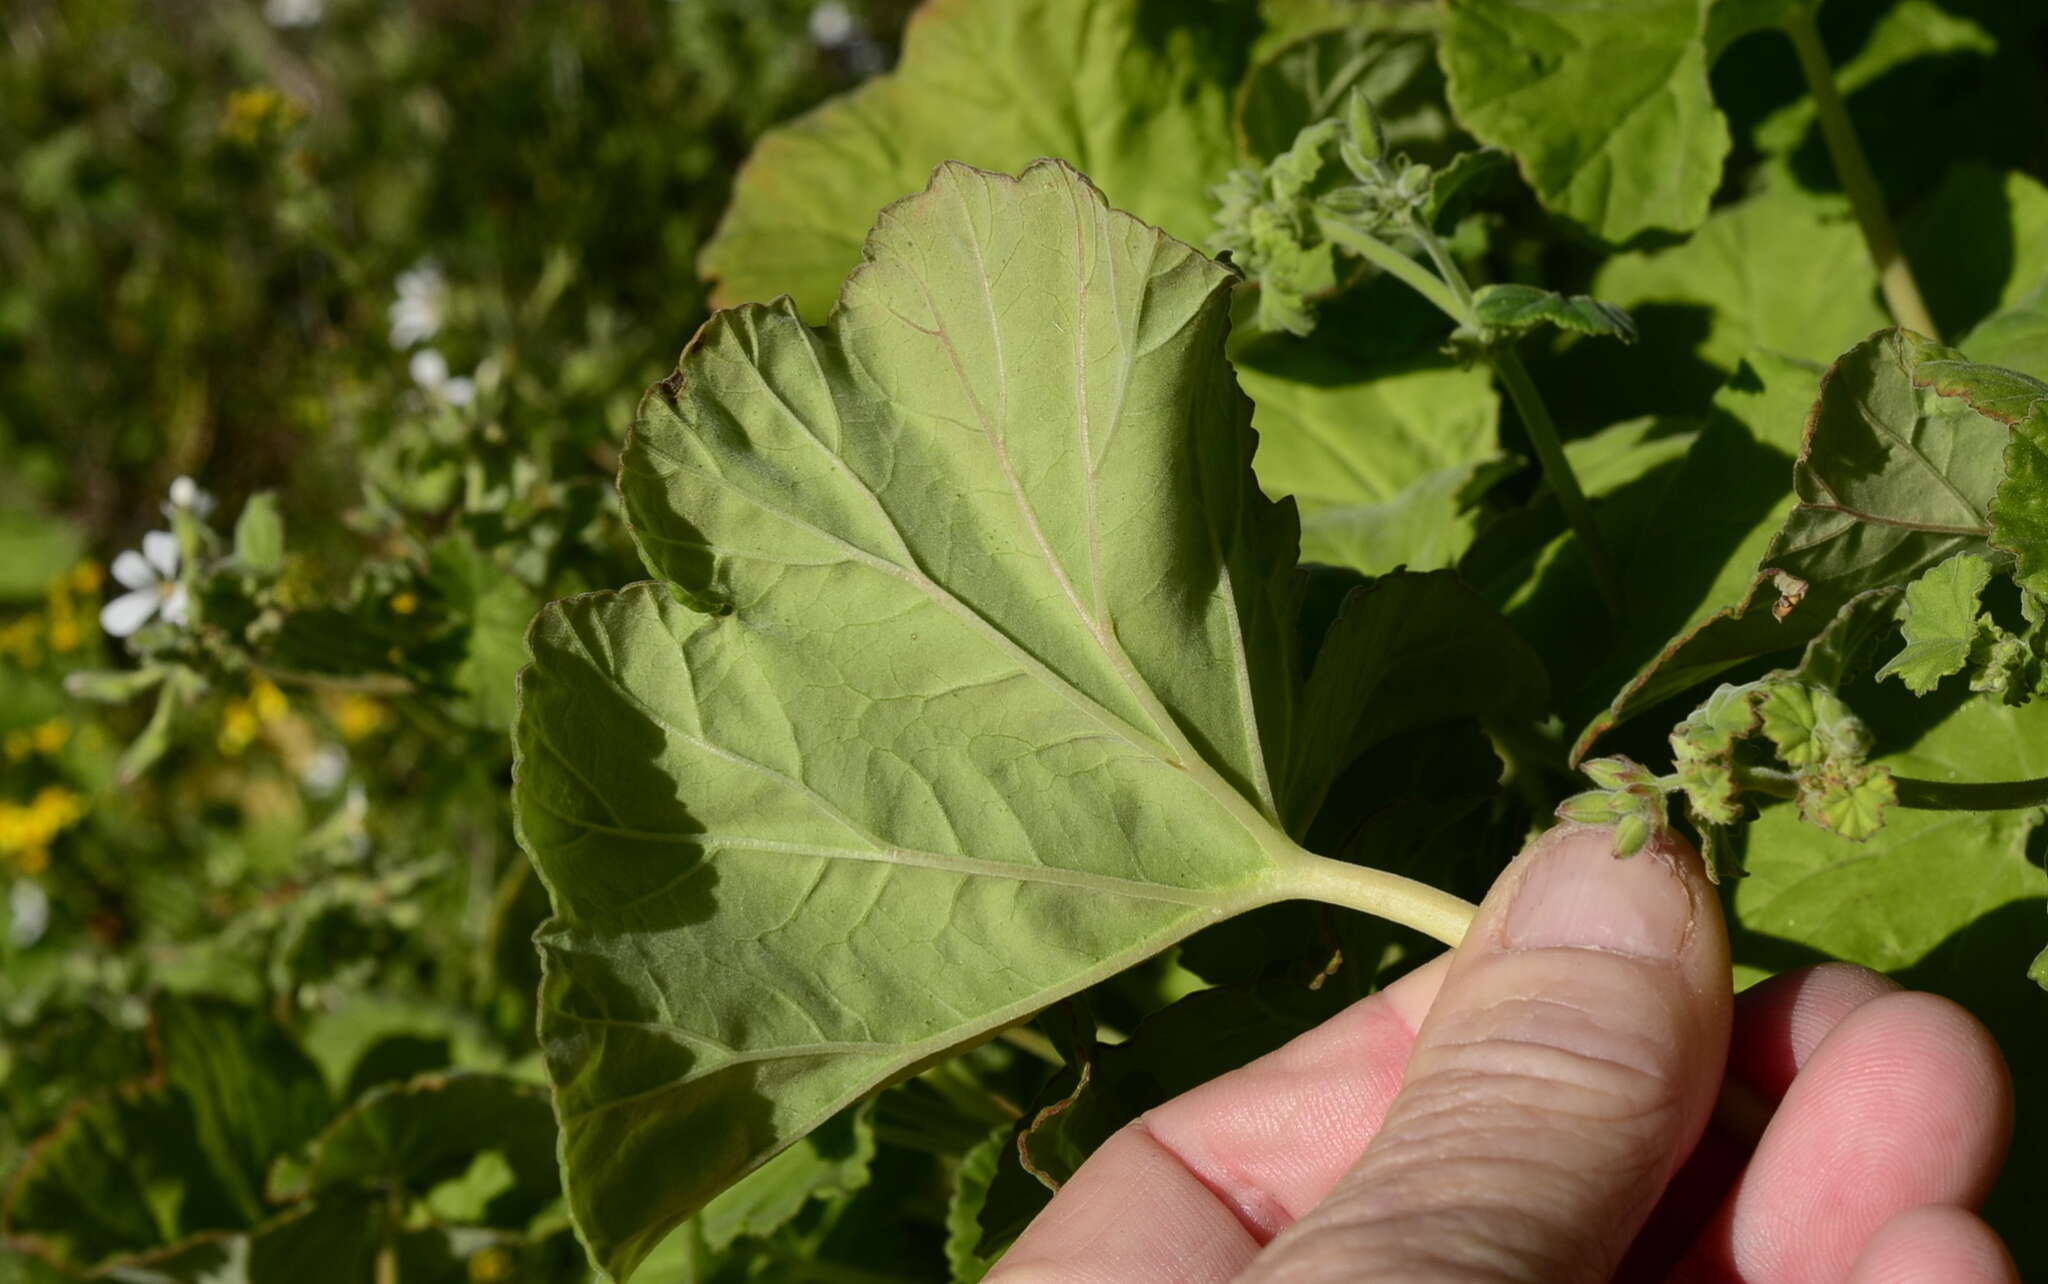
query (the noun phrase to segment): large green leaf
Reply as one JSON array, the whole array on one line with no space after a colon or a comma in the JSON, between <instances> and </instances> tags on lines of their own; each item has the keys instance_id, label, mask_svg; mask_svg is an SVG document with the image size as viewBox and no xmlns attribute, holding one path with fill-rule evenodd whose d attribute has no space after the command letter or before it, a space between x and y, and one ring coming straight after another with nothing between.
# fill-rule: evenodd
<instances>
[{"instance_id":1,"label":"large green leaf","mask_svg":"<svg viewBox=\"0 0 2048 1284\"><path fill-rule=\"evenodd\" d=\"M1593 284L1594 294L1634 311L1644 332L1646 357L1661 356L1671 337L1698 334L1693 355L1727 375L1746 354L1759 349L1825 363L1887 321L1876 299L1877 279L1846 202L1798 193L1787 179L1757 195L1713 213L1687 242L1665 249L1619 255L1605 263Z\"/></svg>"},{"instance_id":2,"label":"large green leaf","mask_svg":"<svg viewBox=\"0 0 2048 1284\"><path fill-rule=\"evenodd\" d=\"M1121 212L1063 164L1039 163L1015 179L947 165L924 194L886 210L822 334L786 303L717 315L648 399L625 456L620 485L647 563L667 581L557 603L530 633L515 789L521 834L553 894L556 916L543 930L542 1039L556 1090L572 1214L601 1263L623 1275L671 1224L851 1101L1231 914L1326 886L1340 868L1295 846L1283 822L1343 765L1300 727L1294 517L1253 485L1248 408L1223 358L1231 273ZM1318 662L1338 665L1373 634L1351 627L1325 640ZM1332 703L1315 717L1346 726L1359 711Z\"/></svg>"},{"instance_id":3,"label":"large green leaf","mask_svg":"<svg viewBox=\"0 0 2048 1284\"><path fill-rule=\"evenodd\" d=\"M1611 242L1625 242L1651 229L1691 230L1704 220L1730 145L1729 130L1710 93L1701 0L1616 0L1596 5L1577 0L1446 0L1442 58L1449 78L1450 103L1459 121L1479 139L1510 151L1544 204Z\"/></svg>"},{"instance_id":4,"label":"large green leaf","mask_svg":"<svg viewBox=\"0 0 2048 1284\"><path fill-rule=\"evenodd\" d=\"M1766 550L1741 599L1684 632L1646 665L1580 738L1581 753L1601 731L1746 659L1799 647L1816 635L1851 598L1869 589L1906 583L1958 552L1983 551L1992 532L1990 508L2005 469L2008 426L1974 408L1966 393L1986 399L1974 383L1996 373L1955 360L1955 354L1906 332L1885 331L1854 347L1829 370L1809 418L1793 481L1798 500Z\"/></svg>"},{"instance_id":5,"label":"large green leaf","mask_svg":"<svg viewBox=\"0 0 2048 1284\"><path fill-rule=\"evenodd\" d=\"M1088 172L1119 204L1180 238L1201 243L1212 226L1209 190L1235 163L1230 101L1258 18L1245 0L1214 0L1166 6L1139 0L931 0L911 18L899 68L764 136L735 179L732 205L699 261L720 305L791 295L803 316L820 321L855 263L874 210L924 187L934 167L948 160L1013 171L1041 157L1059 157Z\"/></svg>"}]
</instances>

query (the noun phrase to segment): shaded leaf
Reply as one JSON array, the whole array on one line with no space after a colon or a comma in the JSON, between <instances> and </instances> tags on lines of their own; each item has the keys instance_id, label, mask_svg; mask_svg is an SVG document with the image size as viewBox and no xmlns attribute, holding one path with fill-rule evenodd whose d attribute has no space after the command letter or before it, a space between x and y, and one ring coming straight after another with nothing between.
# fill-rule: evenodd
<instances>
[{"instance_id":1,"label":"shaded leaf","mask_svg":"<svg viewBox=\"0 0 2048 1284\"><path fill-rule=\"evenodd\" d=\"M512 1173L516 1190L506 1202L520 1204L528 1216L559 1189L554 1159L556 1130L544 1089L512 1079L483 1073L443 1073L376 1087L337 1116L310 1145L306 1167L274 1193L281 1199L352 1186L422 1196L437 1183L456 1175L481 1151L502 1153Z\"/></svg>"},{"instance_id":2,"label":"shaded leaf","mask_svg":"<svg viewBox=\"0 0 2048 1284\"><path fill-rule=\"evenodd\" d=\"M1562 0L1446 0L1443 55L1452 107L1459 121L1478 138L1514 154L1524 176L1547 206L1610 242L1623 243L1650 229L1691 230L1704 220L1731 142L1726 123L1711 98L1699 0L1629 0L1593 6Z\"/></svg>"},{"instance_id":3,"label":"shaded leaf","mask_svg":"<svg viewBox=\"0 0 2048 1284\"><path fill-rule=\"evenodd\" d=\"M995 1131L965 1154L958 1167L946 1215L946 1254L953 1284L976 1284L994 1266L997 1254L981 1252L983 1210L1002 1158L1013 1147L1012 1133L1006 1128Z\"/></svg>"},{"instance_id":4,"label":"shaded leaf","mask_svg":"<svg viewBox=\"0 0 2048 1284\"><path fill-rule=\"evenodd\" d=\"M1774 536L1742 600L1687 630L1649 663L1578 740L1579 753L1612 724L1747 659L1801 646L1819 633L1854 596L1870 589L1905 583L1956 553L1984 549L1992 530L1988 511L2002 473L2007 434L2004 424L1976 412L1958 390L1985 376L1984 368L1953 364L1952 354L1908 333L1882 332L1847 352L1829 371L1810 416L1793 480L1798 501Z\"/></svg>"},{"instance_id":5,"label":"shaded leaf","mask_svg":"<svg viewBox=\"0 0 2048 1284\"><path fill-rule=\"evenodd\" d=\"M1257 29L1250 4L1185 6L1170 10L1138 0L1030 0L998 4L935 0L912 18L898 68L765 135L735 178L732 204L699 261L720 306L791 294L804 317L822 321L843 279L861 258L862 241L875 210L923 188L936 165L955 160L997 170L1016 170L1041 157L1059 157L1087 170L1122 207L1186 240L1201 242L1210 230L1209 190L1235 161L1229 88L1239 80L1246 44Z\"/></svg>"},{"instance_id":6,"label":"shaded leaf","mask_svg":"<svg viewBox=\"0 0 2048 1284\"><path fill-rule=\"evenodd\" d=\"M1703 331L1692 353L1725 374L1732 374L1744 357L1758 349L1824 363L1887 322L1865 246L1845 201L1797 192L1786 175L1763 192L1713 212L1690 239L1669 248L1617 255L1602 266L1591 287L1598 296L1636 311L1646 329L1644 360L1651 359L1696 316Z\"/></svg>"},{"instance_id":7,"label":"shaded leaf","mask_svg":"<svg viewBox=\"0 0 2048 1284\"><path fill-rule=\"evenodd\" d=\"M784 1225L811 1200L848 1194L867 1185L876 1146L870 1110L864 1106L844 1111L707 1203L697 1216L705 1242L714 1251L724 1249L740 1236L764 1236Z\"/></svg>"},{"instance_id":8,"label":"shaded leaf","mask_svg":"<svg viewBox=\"0 0 2048 1284\"><path fill-rule=\"evenodd\" d=\"M235 558L248 569L265 574L275 574L283 569L285 553L284 523L275 493L265 492L250 496L238 517L233 534Z\"/></svg>"},{"instance_id":9,"label":"shaded leaf","mask_svg":"<svg viewBox=\"0 0 2048 1284\"><path fill-rule=\"evenodd\" d=\"M1253 162L1268 162L1290 148L1303 128L1339 114L1354 89L1367 95L1384 130L1388 147L1431 163L1449 160L1460 134L1444 106L1444 78L1436 63L1435 15L1425 6L1376 5L1362 9L1345 25L1311 34L1283 47L1251 68L1238 94L1233 118L1240 151Z\"/></svg>"}]
</instances>

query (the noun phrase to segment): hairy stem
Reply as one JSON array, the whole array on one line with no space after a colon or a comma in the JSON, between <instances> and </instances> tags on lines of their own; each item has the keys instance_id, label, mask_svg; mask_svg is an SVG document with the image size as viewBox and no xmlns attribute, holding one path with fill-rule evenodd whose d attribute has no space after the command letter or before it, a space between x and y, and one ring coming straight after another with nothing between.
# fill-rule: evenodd
<instances>
[{"instance_id":1,"label":"hairy stem","mask_svg":"<svg viewBox=\"0 0 2048 1284\"><path fill-rule=\"evenodd\" d=\"M2021 809L2048 805L2048 777L2006 782L1942 782L1906 777L1894 777L1898 805L1913 809L1982 811Z\"/></svg>"},{"instance_id":2,"label":"hairy stem","mask_svg":"<svg viewBox=\"0 0 2048 1284\"><path fill-rule=\"evenodd\" d=\"M1487 355L1522 420L1544 474L1571 527L1586 549L1605 603L1615 620L1622 617L1623 603L1619 573L1587 499L1563 451L1556 424L1521 361L1508 342L1489 348ZM1337 219L1319 220L1319 227L1326 239L1362 257L1406 283L1460 325L1477 329L1472 291L1441 241L1423 221L1411 214L1404 230L1425 249L1438 271L1432 272L1391 244Z\"/></svg>"},{"instance_id":3,"label":"hairy stem","mask_svg":"<svg viewBox=\"0 0 2048 1284\"><path fill-rule=\"evenodd\" d=\"M1781 24L1792 44L1814 100L1818 124L1838 176L1851 203L1880 282L1886 305L1896 323L1938 341L1940 336L1925 303L1839 91L1814 18L1813 6L1794 6Z\"/></svg>"},{"instance_id":4,"label":"hairy stem","mask_svg":"<svg viewBox=\"0 0 2048 1284\"><path fill-rule=\"evenodd\" d=\"M1392 245L1339 220L1321 220L1318 226L1328 240L1358 255L1407 284L1460 325L1472 324L1473 319L1469 298L1461 299L1445 281Z\"/></svg>"},{"instance_id":5,"label":"hairy stem","mask_svg":"<svg viewBox=\"0 0 2048 1284\"><path fill-rule=\"evenodd\" d=\"M1410 878L1301 851L1287 872L1286 885L1292 896L1360 910L1424 934L1453 947L1463 939L1477 908L1460 898Z\"/></svg>"}]
</instances>

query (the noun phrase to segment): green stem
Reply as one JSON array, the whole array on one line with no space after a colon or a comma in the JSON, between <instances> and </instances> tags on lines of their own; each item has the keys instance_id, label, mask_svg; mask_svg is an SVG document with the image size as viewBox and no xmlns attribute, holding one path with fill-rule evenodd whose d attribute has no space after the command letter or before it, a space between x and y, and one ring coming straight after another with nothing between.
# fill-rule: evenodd
<instances>
[{"instance_id":1,"label":"green stem","mask_svg":"<svg viewBox=\"0 0 2048 1284\"><path fill-rule=\"evenodd\" d=\"M1624 607L1617 567L1564 451L1554 420L1513 348L1505 343L1488 349L1488 358L1517 408L1545 476L1570 525L1587 550L1603 598L1612 616L1619 621ZM1424 247L1439 271L1433 273L1393 245L1337 219L1320 219L1317 225L1327 240L1364 258L1409 285L1459 325L1478 330L1472 291L1441 241L1427 225L1411 214L1404 230Z\"/></svg>"},{"instance_id":2,"label":"green stem","mask_svg":"<svg viewBox=\"0 0 2048 1284\"><path fill-rule=\"evenodd\" d=\"M1459 944L1470 925L1477 908L1462 899L1421 882L1388 872L1299 851L1297 860L1287 872L1285 883L1292 896L1360 910L1409 928L1453 947Z\"/></svg>"},{"instance_id":3,"label":"green stem","mask_svg":"<svg viewBox=\"0 0 2048 1284\"><path fill-rule=\"evenodd\" d=\"M1800 5L1790 11L1780 25L1793 46L1813 98L1818 124L1836 171L1856 215L1888 309L1897 324L1939 341L1939 334L1923 298L1841 96L1814 17L1815 5Z\"/></svg>"},{"instance_id":4,"label":"green stem","mask_svg":"<svg viewBox=\"0 0 2048 1284\"><path fill-rule=\"evenodd\" d=\"M1461 300L1447 283L1405 253L1378 238L1337 220L1319 220L1319 226L1326 239L1362 257L1410 286L1460 325L1469 325L1474 322L1469 300Z\"/></svg>"},{"instance_id":5,"label":"green stem","mask_svg":"<svg viewBox=\"0 0 2048 1284\"><path fill-rule=\"evenodd\" d=\"M1733 769L1738 792L1757 793L1779 798L1792 798L1798 795L1798 779L1793 773L1766 767L1753 767L1739 766ZM1676 778L1672 777L1672 789L1676 789Z\"/></svg>"},{"instance_id":6,"label":"green stem","mask_svg":"<svg viewBox=\"0 0 2048 1284\"><path fill-rule=\"evenodd\" d=\"M2022 809L2048 805L2048 777L2017 781L1993 782L1941 782L1905 777L1894 777L1898 806L1915 809L1977 811Z\"/></svg>"},{"instance_id":7,"label":"green stem","mask_svg":"<svg viewBox=\"0 0 2048 1284\"><path fill-rule=\"evenodd\" d=\"M1556 425L1511 343L1504 342L1488 350L1494 368L1522 420L1543 471L1573 531L1585 547L1603 599L1613 619L1620 620L1624 612L1621 582L1616 564L1587 499L1565 455Z\"/></svg>"}]
</instances>

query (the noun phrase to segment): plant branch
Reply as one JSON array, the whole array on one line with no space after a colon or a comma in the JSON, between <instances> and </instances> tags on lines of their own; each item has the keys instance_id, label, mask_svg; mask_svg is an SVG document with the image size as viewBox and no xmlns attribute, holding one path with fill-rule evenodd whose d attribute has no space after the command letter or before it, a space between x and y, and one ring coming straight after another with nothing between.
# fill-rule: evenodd
<instances>
[{"instance_id":1,"label":"plant branch","mask_svg":"<svg viewBox=\"0 0 2048 1284\"><path fill-rule=\"evenodd\" d=\"M1299 851L1298 860L1287 872L1286 887L1293 897L1361 910L1426 935L1454 947L1462 940L1477 909L1472 904L1424 883L1397 874Z\"/></svg>"},{"instance_id":2,"label":"plant branch","mask_svg":"<svg viewBox=\"0 0 2048 1284\"><path fill-rule=\"evenodd\" d=\"M2021 809L2048 805L2048 777L2002 782L1942 782L1899 776L1894 776L1898 806L1912 809L1985 811Z\"/></svg>"},{"instance_id":3,"label":"plant branch","mask_svg":"<svg viewBox=\"0 0 2048 1284\"><path fill-rule=\"evenodd\" d=\"M1794 6L1780 25L1792 44L1813 98L1818 123L1835 169L1854 210L1888 308L1896 323L1938 341L1940 337L1883 201L1883 197L1841 97L1810 6Z\"/></svg>"}]
</instances>

